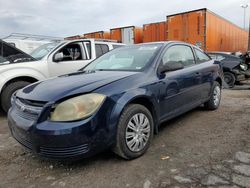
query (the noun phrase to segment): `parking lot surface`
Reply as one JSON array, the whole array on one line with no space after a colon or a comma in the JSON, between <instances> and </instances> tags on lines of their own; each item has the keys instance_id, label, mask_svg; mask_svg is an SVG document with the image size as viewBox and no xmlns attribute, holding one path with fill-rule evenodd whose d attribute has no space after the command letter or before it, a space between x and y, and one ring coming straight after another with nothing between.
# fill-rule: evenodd
<instances>
[{"instance_id":1,"label":"parking lot surface","mask_svg":"<svg viewBox=\"0 0 250 188\"><path fill-rule=\"evenodd\" d=\"M146 154L140 158L130 161L126 161L118 157L109 151L100 154L94 157L76 162L63 163L43 160L25 151L9 134L6 117L2 112L0 115L0 187L25 187L29 188L34 187L143 187L147 188L152 187L244 187L250 187L250 84L246 82L246 85L237 87L233 90L223 90L221 107L216 111L205 111L200 107L173 120L166 122L161 126L159 134L155 136L151 146Z\"/></svg>"}]
</instances>

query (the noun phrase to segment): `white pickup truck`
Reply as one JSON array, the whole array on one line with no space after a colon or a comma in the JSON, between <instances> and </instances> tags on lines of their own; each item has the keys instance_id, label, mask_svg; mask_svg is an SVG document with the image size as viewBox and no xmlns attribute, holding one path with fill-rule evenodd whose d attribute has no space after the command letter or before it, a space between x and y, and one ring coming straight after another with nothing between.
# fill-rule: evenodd
<instances>
[{"instance_id":1,"label":"white pickup truck","mask_svg":"<svg viewBox=\"0 0 250 188\"><path fill-rule=\"evenodd\" d=\"M4 111L7 112L11 105L11 95L16 91L32 83L52 77L70 73L74 72L80 69L89 63L93 60L105 53L115 48L123 46L124 44L101 40L91 39L81 39L77 40L69 41L64 41L57 43L51 43L43 45L38 48L29 55L15 48L0 40L0 80L1 106Z\"/></svg>"}]
</instances>

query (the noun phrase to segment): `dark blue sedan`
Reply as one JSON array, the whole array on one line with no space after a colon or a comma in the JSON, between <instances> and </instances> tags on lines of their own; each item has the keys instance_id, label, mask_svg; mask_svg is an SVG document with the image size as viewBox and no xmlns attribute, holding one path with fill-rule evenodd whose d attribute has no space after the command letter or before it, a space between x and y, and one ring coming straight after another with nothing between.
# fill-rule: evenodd
<instances>
[{"instance_id":1,"label":"dark blue sedan","mask_svg":"<svg viewBox=\"0 0 250 188\"><path fill-rule=\"evenodd\" d=\"M153 137L161 123L204 104L205 109L214 110L219 107L221 97L222 71L220 64L213 60L197 47L182 42L161 42L127 46L114 50L100 57L81 70L77 72L33 84L17 92L12 98L12 106L8 114L9 127L14 138L22 145L41 157L65 160L87 157L110 148L117 154L126 159L136 158L144 154L148 148Z\"/></svg>"}]
</instances>

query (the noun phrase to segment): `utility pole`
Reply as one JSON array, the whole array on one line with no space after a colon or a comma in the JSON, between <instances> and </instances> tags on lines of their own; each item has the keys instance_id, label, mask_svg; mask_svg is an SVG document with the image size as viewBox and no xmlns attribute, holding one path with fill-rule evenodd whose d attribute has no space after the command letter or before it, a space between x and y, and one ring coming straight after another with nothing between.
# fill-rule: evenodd
<instances>
[{"instance_id":1,"label":"utility pole","mask_svg":"<svg viewBox=\"0 0 250 188\"><path fill-rule=\"evenodd\" d=\"M243 26L244 24L244 29L246 29L245 25L246 27L246 9L247 9L249 5L247 4L241 4L241 8L245 9L244 10L244 22Z\"/></svg>"},{"instance_id":2,"label":"utility pole","mask_svg":"<svg viewBox=\"0 0 250 188\"><path fill-rule=\"evenodd\" d=\"M248 35L248 51L250 51L250 19L249 17L249 22Z\"/></svg>"}]
</instances>

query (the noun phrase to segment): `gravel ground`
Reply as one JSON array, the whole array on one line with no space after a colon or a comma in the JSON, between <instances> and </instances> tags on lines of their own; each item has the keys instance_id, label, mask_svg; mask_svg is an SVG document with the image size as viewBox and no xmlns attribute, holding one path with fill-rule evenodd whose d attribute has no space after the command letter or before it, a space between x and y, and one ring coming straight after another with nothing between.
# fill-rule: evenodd
<instances>
[{"instance_id":1,"label":"gravel ground","mask_svg":"<svg viewBox=\"0 0 250 188\"><path fill-rule=\"evenodd\" d=\"M27 188L36 187L124 187L180 187L250 187L250 83L246 83L245 85L239 86L232 90L223 90L223 96L221 107L216 111L206 111L201 108L196 109L162 125L159 134L155 136L151 146L147 153L140 158L132 161L124 161L109 151L107 151L91 158L76 162L66 163L55 162L42 160L25 151L9 134L7 124L6 116L0 112L0 187L23 187Z\"/></svg>"}]
</instances>

